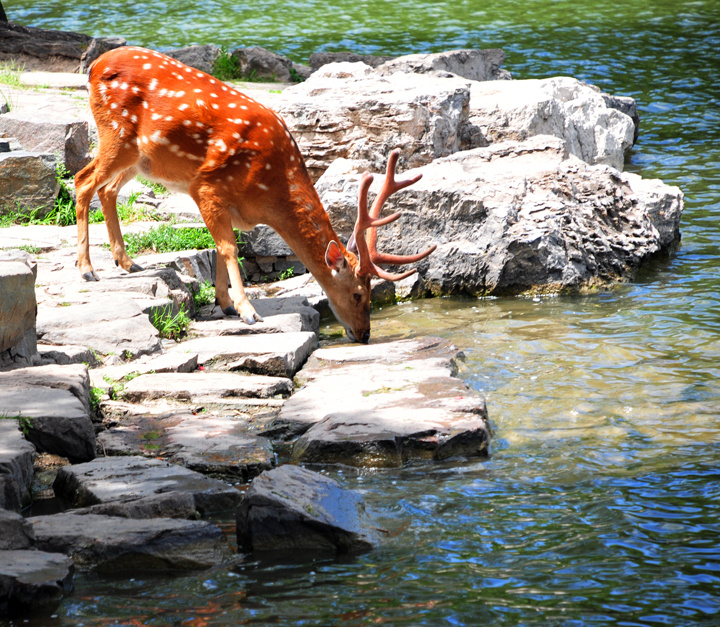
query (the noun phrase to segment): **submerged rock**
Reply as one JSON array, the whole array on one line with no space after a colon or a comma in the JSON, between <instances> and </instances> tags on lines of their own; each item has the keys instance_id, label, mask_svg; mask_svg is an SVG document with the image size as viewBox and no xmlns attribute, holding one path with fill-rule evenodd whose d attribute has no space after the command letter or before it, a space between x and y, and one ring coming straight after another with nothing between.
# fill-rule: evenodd
<instances>
[{"instance_id":1,"label":"submerged rock","mask_svg":"<svg viewBox=\"0 0 720 627\"><path fill-rule=\"evenodd\" d=\"M254 480L238 507L236 514L238 544L244 551L271 552L282 552L285 556L298 557L298 552L309 551L313 556L319 553L357 553L371 550L377 543L362 498L357 493L343 489L338 483L327 477L296 466L286 465L264 473Z\"/></svg>"}]
</instances>

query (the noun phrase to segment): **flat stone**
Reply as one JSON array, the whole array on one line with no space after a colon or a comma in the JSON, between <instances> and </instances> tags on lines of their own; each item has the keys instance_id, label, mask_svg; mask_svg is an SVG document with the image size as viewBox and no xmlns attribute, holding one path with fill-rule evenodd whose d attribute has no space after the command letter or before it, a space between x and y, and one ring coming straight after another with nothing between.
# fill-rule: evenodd
<instances>
[{"instance_id":1,"label":"flat stone","mask_svg":"<svg viewBox=\"0 0 720 627\"><path fill-rule=\"evenodd\" d=\"M289 333L236 336L208 337L187 340L169 352L182 351L197 352L199 363L215 369L234 370L243 370L266 375L292 377L302 365L317 345L317 335L312 332Z\"/></svg>"},{"instance_id":2,"label":"flat stone","mask_svg":"<svg viewBox=\"0 0 720 627\"><path fill-rule=\"evenodd\" d=\"M104 295L88 303L64 307L40 308L38 315L37 330L39 342L47 344L77 344L86 346L102 354L128 355L135 357L160 351L161 345L158 332L134 301L130 298L111 295Z\"/></svg>"},{"instance_id":3,"label":"flat stone","mask_svg":"<svg viewBox=\"0 0 720 627\"><path fill-rule=\"evenodd\" d=\"M13 347L21 341L28 330L34 330L37 305L34 286L35 282L35 274L27 264L19 261L6 261L0 260L0 353Z\"/></svg>"},{"instance_id":4,"label":"flat stone","mask_svg":"<svg viewBox=\"0 0 720 627\"><path fill-rule=\"evenodd\" d=\"M227 372L195 372L191 373L159 373L142 375L128 382L121 394L122 399L137 403L157 399L170 399L199 402L217 401L227 397L243 397L266 398L278 395L289 395L292 391L292 382L289 378L258 375L249 375Z\"/></svg>"},{"instance_id":5,"label":"flat stone","mask_svg":"<svg viewBox=\"0 0 720 627\"><path fill-rule=\"evenodd\" d=\"M95 431L87 410L74 394L66 390L46 387L26 385L3 384L0 388L0 414L19 418L14 420L26 433L27 439L34 444L38 451L51 453L65 457L74 462L83 462L95 458Z\"/></svg>"},{"instance_id":6,"label":"flat stone","mask_svg":"<svg viewBox=\"0 0 720 627\"><path fill-rule=\"evenodd\" d=\"M376 543L362 498L355 492L344 489L332 479L297 466L286 465L264 473L254 480L237 509L236 516L238 545L245 551L281 551L286 555L306 551L312 556L318 553L357 553L371 550Z\"/></svg>"},{"instance_id":7,"label":"flat stone","mask_svg":"<svg viewBox=\"0 0 720 627\"><path fill-rule=\"evenodd\" d=\"M195 415L188 410L163 413L159 415L145 414L124 416L118 424L99 434L99 440L104 450L111 455L136 455L161 456L171 462L214 477L223 477L232 482L246 481L275 466L275 455L269 440L250 432L251 422L236 414L230 416L205 413Z\"/></svg>"},{"instance_id":8,"label":"flat stone","mask_svg":"<svg viewBox=\"0 0 720 627\"><path fill-rule=\"evenodd\" d=\"M276 423L278 429L285 428L290 435L305 432L294 444L292 458L295 463L328 463L375 467L398 467L412 460L438 460L458 455L471 456L486 454L490 436L484 399L475 393L462 380L453 377L458 350L446 341L435 338L421 338L388 343L318 349L296 380L302 387L282 407Z\"/></svg>"},{"instance_id":9,"label":"flat stone","mask_svg":"<svg viewBox=\"0 0 720 627\"><path fill-rule=\"evenodd\" d=\"M0 615L26 615L30 611L36 611L42 607L50 607L71 591L74 568L73 560L66 556L55 553L32 550L0 550Z\"/></svg>"},{"instance_id":10,"label":"flat stone","mask_svg":"<svg viewBox=\"0 0 720 627\"><path fill-rule=\"evenodd\" d=\"M155 373L188 373L196 370L198 363L196 353L167 353L156 356L145 356L130 363L94 369L89 372L94 387L105 388L110 387L109 382L118 382L141 375Z\"/></svg>"},{"instance_id":11,"label":"flat stone","mask_svg":"<svg viewBox=\"0 0 720 627\"><path fill-rule=\"evenodd\" d=\"M79 515L94 514L98 515L137 519L166 518L195 519L199 517L199 513L196 509L193 495L186 492L173 492L166 494L159 494L131 501L121 502L112 502L71 510L72 514Z\"/></svg>"},{"instance_id":12,"label":"flat stone","mask_svg":"<svg viewBox=\"0 0 720 627\"><path fill-rule=\"evenodd\" d=\"M135 501L139 499L172 492L188 493L193 496L196 508L202 515L233 509L239 501L240 493L234 488L224 483L188 469L159 460L133 456L100 458L88 463L62 467L59 471L53 486L56 495L65 498L76 507L83 507L102 503Z\"/></svg>"},{"instance_id":13,"label":"flat stone","mask_svg":"<svg viewBox=\"0 0 720 627\"><path fill-rule=\"evenodd\" d=\"M81 364L86 364L92 367L100 363L93 351L83 346L73 345L46 345L42 344L38 346L38 353L44 364L50 362L58 365Z\"/></svg>"},{"instance_id":14,"label":"flat stone","mask_svg":"<svg viewBox=\"0 0 720 627\"><path fill-rule=\"evenodd\" d=\"M77 566L109 573L148 571L172 572L208 568L223 562L229 555L228 546L220 528L206 521L191 521L176 519L135 519L103 516L95 514L77 515L69 512L50 516L43 516L30 519L34 528L38 547L43 550L71 555Z\"/></svg>"},{"instance_id":15,"label":"flat stone","mask_svg":"<svg viewBox=\"0 0 720 627\"><path fill-rule=\"evenodd\" d=\"M15 211L20 207L24 209L37 210L37 218L43 218L52 210L59 188L59 184L56 179L54 155L27 151L13 151L5 153L0 153L0 200L0 215Z\"/></svg>"},{"instance_id":16,"label":"flat stone","mask_svg":"<svg viewBox=\"0 0 720 627\"><path fill-rule=\"evenodd\" d=\"M4 373L0 372L0 386L7 385L25 385L64 390L71 392L89 413L91 404L89 400L90 380L87 367L83 364L57 365L52 364L37 367L16 369Z\"/></svg>"},{"instance_id":17,"label":"flat stone","mask_svg":"<svg viewBox=\"0 0 720 627\"><path fill-rule=\"evenodd\" d=\"M34 445L26 440L19 429L19 421L12 419L0 419L0 508L18 511L30 504L30 487L34 476L33 465L36 453Z\"/></svg>"},{"instance_id":18,"label":"flat stone","mask_svg":"<svg viewBox=\"0 0 720 627\"><path fill-rule=\"evenodd\" d=\"M22 515L0 508L0 551L10 550L25 549L30 548L34 542L34 533L30 524Z\"/></svg>"}]
</instances>

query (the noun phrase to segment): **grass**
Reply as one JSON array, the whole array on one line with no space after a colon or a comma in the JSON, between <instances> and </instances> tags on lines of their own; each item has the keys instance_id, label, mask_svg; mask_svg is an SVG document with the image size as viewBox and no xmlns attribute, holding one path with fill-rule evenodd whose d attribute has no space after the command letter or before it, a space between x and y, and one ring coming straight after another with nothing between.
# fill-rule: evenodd
<instances>
[{"instance_id":1,"label":"grass","mask_svg":"<svg viewBox=\"0 0 720 627\"><path fill-rule=\"evenodd\" d=\"M220 52L214 63L213 68L211 73L217 78L222 81L226 81L241 78L241 72L239 63L236 57L229 53L226 47L221 46Z\"/></svg>"},{"instance_id":2,"label":"grass","mask_svg":"<svg viewBox=\"0 0 720 627\"><path fill-rule=\"evenodd\" d=\"M27 437L32 427L33 417L28 416L24 416L20 413L15 415L11 415L6 413L0 413L0 419L18 420L18 424L19 428L23 435Z\"/></svg>"},{"instance_id":3,"label":"grass","mask_svg":"<svg viewBox=\"0 0 720 627\"><path fill-rule=\"evenodd\" d=\"M190 319L183 305L176 315L172 316L172 306L169 305L161 309L157 310L153 313L151 322L159 332L161 338L178 339L186 334L190 324Z\"/></svg>"},{"instance_id":4,"label":"grass","mask_svg":"<svg viewBox=\"0 0 720 627\"><path fill-rule=\"evenodd\" d=\"M20 78L21 74L24 70L24 65L18 64L13 60L0 63L0 84L4 84L9 86L18 88L23 86Z\"/></svg>"},{"instance_id":5,"label":"grass","mask_svg":"<svg viewBox=\"0 0 720 627\"><path fill-rule=\"evenodd\" d=\"M169 194L169 190L161 184L149 180L139 175L135 179L147 187L152 189L156 197L165 196Z\"/></svg>"},{"instance_id":6,"label":"grass","mask_svg":"<svg viewBox=\"0 0 720 627\"><path fill-rule=\"evenodd\" d=\"M215 298L215 289L211 282L206 280L199 284L199 291L193 294L195 308L198 309L203 306L214 302Z\"/></svg>"},{"instance_id":7,"label":"grass","mask_svg":"<svg viewBox=\"0 0 720 627\"><path fill-rule=\"evenodd\" d=\"M207 228L175 228L170 224L162 224L157 227L153 228L146 232L125 235L126 249L129 255L134 256L143 252L152 252L156 253L171 252L194 249L215 248L215 243Z\"/></svg>"}]
</instances>

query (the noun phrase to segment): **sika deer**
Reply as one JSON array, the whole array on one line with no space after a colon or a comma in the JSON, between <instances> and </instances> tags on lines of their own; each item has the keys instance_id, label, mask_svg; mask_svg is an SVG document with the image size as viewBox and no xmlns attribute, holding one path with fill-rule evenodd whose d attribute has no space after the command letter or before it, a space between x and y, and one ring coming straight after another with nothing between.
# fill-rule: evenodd
<instances>
[{"instance_id":1,"label":"sika deer","mask_svg":"<svg viewBox=\"0 0 720 627\"><path fill-rule=\"evenodd\" d=\"M217 247L216 297L225 315L239 315L248 325L261 320L246 296L240 274L233 228L248 230L261 223L271 226L289 245L327 293L333 311L351 339L367 343L370 333L370 276L375 275L393 280L412 274L391 275L377 267L376 263L402 264L421 260L436 248L406 258L376 252L376 227L397 219L399 214L379 219L381 207L387 197L417 180L394 182L398 151L390 154L386 182L371 211L367 212L367 192L373 177L366 173L361 182L358 219L352 239L357 256L340 244L308 174L299 149L279 115L217 79L159 53L136 47L125 47L106 52L91 66L88 86L91 108L99 130L99 148L93 161L76 175L78 239L77 263L83 278L89 281L99 280L89 258L88 225L89 203L97 190L116 264L131 273L142 270L126 253L115 205L120 188L139 173L172 189L185 191L194 199ZM234 298L228 290L228 276Z\"/></svg>"}]
</instances>

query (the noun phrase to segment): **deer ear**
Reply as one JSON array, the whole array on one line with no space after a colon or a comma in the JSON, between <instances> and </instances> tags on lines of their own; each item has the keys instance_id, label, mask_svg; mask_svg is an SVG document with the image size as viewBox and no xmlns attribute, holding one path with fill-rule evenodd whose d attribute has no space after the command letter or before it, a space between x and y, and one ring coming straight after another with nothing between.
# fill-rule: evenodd
<instances>
[{"instance_id":1,"label":"deer ear","mask_svg":"<svg viewBox=\"0 0 720 627\"><path fill-rule=\"evenodd\" d=\"M325 257L326 263L331 270L338 272L345 268L346 264L345 258L337 242L333 240L330 241L326 250Z\"/></svg>"}]
</instances>

